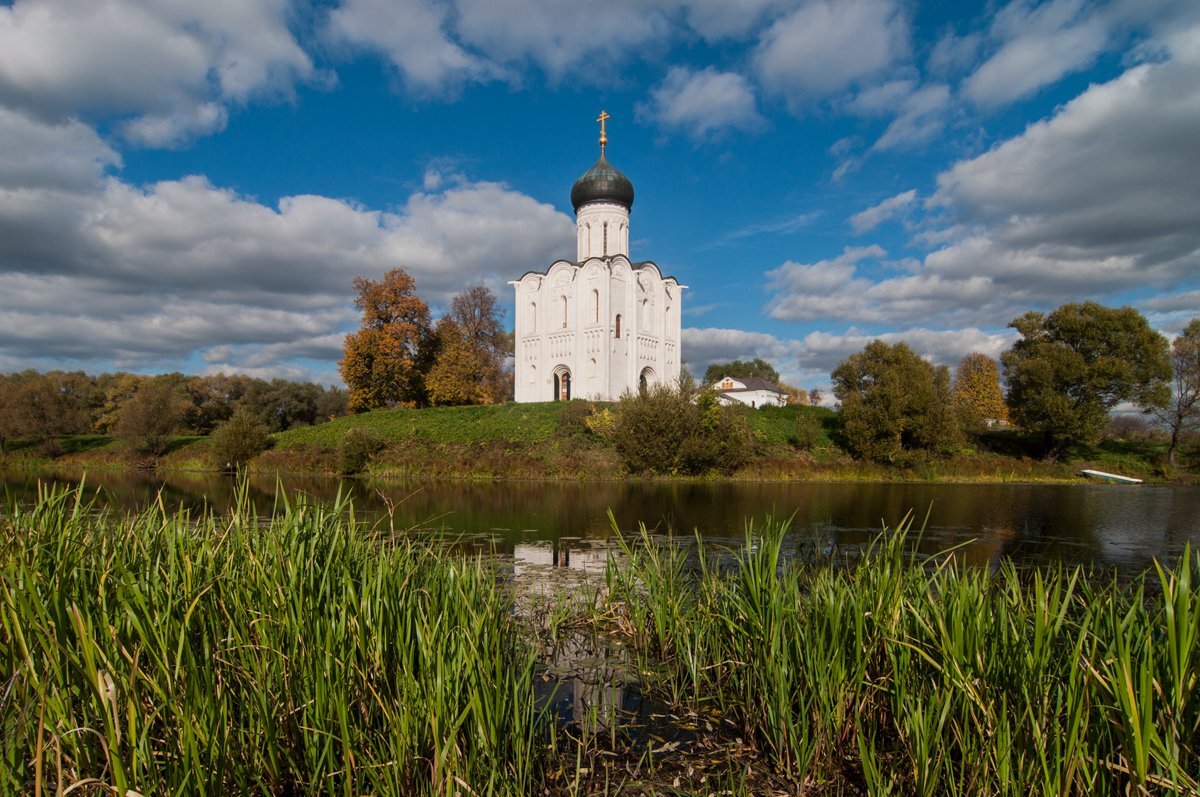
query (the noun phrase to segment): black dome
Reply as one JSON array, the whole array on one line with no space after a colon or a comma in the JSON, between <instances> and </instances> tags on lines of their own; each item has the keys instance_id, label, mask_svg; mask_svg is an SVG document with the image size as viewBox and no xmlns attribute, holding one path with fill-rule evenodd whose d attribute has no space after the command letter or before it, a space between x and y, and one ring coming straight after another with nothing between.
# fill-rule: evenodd
<instances>
[{"instance_id":1,"label":"black dome","mask_svg":"<svg viewBox=\"0 0 1200 797\"><path fill-rule=\"evenodd\" d=\"M594 202L611 202L624 206L627 210L631 209L634 198L634 190L630 180L608 163L602 148L599 158L596 163L575 182L571 192L571 200L576 214L583 205Z\"/></svg>"}]
</instances>

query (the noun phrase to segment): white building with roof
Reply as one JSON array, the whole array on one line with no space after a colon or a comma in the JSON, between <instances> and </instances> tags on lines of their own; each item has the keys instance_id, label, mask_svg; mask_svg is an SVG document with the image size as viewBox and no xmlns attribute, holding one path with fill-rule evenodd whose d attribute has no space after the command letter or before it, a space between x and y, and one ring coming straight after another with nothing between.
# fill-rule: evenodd
<instances>
[{"instance_id":1,"label":"white building with roof","mask_svg":"<svg viewBox=\"0 0 1200 797\"><path fill-rule=\"evenodd\" d=\"M676 383L681 372L681 311L683 286L672 276L664 276L653 261L632 262L629 252L629 220L635 192L630 181L607 161L604 123L609 115L601 112L600 158L575 182L570 195L577 219L577 258L556 261L544 272L529 272L511 283L515 292L515 336L514 401L532 402L581 398L613 400L640 387Z\"/></svg>"},{"instance_id":2,"label":"white building with roof","mask_svg":"<svg viewBox=\"0 0 1200 797\"><path fill-rule=\"evenodd\" d=\"M714 383L712 387L717 393L718 400L723 404L727 405L737 402L756 408L767 406L785 406L787 402L787 393L778 385L760 377L732 377L726 376Z\"/></svg>"}]
</instances>

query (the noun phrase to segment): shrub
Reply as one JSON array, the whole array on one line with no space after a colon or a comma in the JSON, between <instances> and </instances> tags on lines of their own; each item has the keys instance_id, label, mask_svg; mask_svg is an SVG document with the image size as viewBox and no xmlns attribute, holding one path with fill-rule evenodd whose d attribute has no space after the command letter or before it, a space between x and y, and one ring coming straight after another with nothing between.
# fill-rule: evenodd
<instances>
[{"instance_id":1,"label":"shrub","mask_svg":"<svg viewBox=\"0 0 1200 797\"><path fill-rule=\"evenodd\" d=\"M589 420L596 409L592 402L577 399L566 402L562 407L557 432L560 438L585 438L591 436L592 432L589 425Z\"/></svg>"},{"instance_id":2,"label":"shrub","mask_svg":"<svg viewBox=\"0 0 1200 797\"><path fill-rule=\"evenodd\" d=\"M758 440L741 411L721 406L712 390L696 391L694 381L683 379L677 387L657 386L633 395L624 396L615 409L612 436L614 446L631 472L687 475L698 475L713 471L729 473L744 464L754 453Z\"/></svg>"},{"instance_id":3,"label":"shrub","mask_svg":"<svg viewBox=\"0 0 1200 797\"><path fill-rule=\"evenodd\" d=\"M338 463L340 472L345 475L351 475L361 473L366 467L373 455L384 447L384 441L369 429L362 427L355 427L350 429L342 436L338 446Z\"/></svg>"},{"instance_id":4,"label":"shrub","mask_svg":"<svg viewBox=\"0 0 1200 797\"><path fill-rule=\"evenodd\" d=\"M821 438L822 430L822 423L814 414L807 412L799 412L796 417L792 441L793 445L800 450L811 450Z\"/></svg>"},{"instance_id":5,"label":"shrub","mask_svg":"<svg viewBox=\"0 0 1200 797\"><path fill-rule=\"evenodd\" d=\"M252 458L266 450L270 445L270 439L266 425L254 414L246 408L239 408L230 419L219 426L210 437L210 456L215 467L225 471L233 471L245 466Z\"/></svg>"}]
</instances>

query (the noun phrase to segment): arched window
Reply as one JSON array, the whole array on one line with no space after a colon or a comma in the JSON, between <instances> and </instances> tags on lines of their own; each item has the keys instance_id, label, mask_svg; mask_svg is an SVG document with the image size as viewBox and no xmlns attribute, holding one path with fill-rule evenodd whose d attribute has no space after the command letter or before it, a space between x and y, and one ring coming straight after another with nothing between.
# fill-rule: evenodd
<instances>
[{"instance_id":1,"label":"arched window","mask_svg":"<svg viewBox=\"0 0 1200 797\"><path fill-rule=\"evenodd\" d=\"M622 318L620 313L615 316L615 329L614 338L621 338L621 326Z\"/></svg>"},{"instance_id":2,"label":"arched window","mask_svg":"<svg viewBox=\"0 0 1200 797\"><path fill-rule=\"evenodd\" d=\"M567 329L568 323L568 299L566 295L561 296L562 322L562 327Z\"/></svg>"},{"instance_id":3,"label":"arched window","mask_svg":"<svg viewBox=\"0 0 1200 797\"><path fill-rule=\"evenodd\" d=\"M537 307L536 302L530 302L529 309L529 327L531 333L536 333L537 329Z\"/></svg>"},{"instance_id":4,"label":"arched window","mask_svg":"<svg viewBox=\"0 0 1200 797\"><path fill-rule=\"evenodd\" d=\"M598 289L592 289L593 307L593 322L598 324L600 313L600 298Z\"/></svg>"}]
</instances>

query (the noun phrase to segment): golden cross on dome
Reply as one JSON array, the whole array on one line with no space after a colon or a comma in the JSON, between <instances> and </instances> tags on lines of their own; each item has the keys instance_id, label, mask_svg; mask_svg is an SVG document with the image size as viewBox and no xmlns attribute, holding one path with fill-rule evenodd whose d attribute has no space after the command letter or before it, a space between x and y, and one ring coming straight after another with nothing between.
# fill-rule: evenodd
<instances>
[{"instance_id":1,"label":"golden cross on dome","mask_svg":"<svg viewBox=\"0 0 1200 797\"><path fill-rule=\"evenodd\" d=\"M609 114L606 111L602 110L597 120L601 126L600 137L599 142L602 150L606 147L607 141L605 126L605 121L611 118Z\"/></svg>"}]
</instances>

